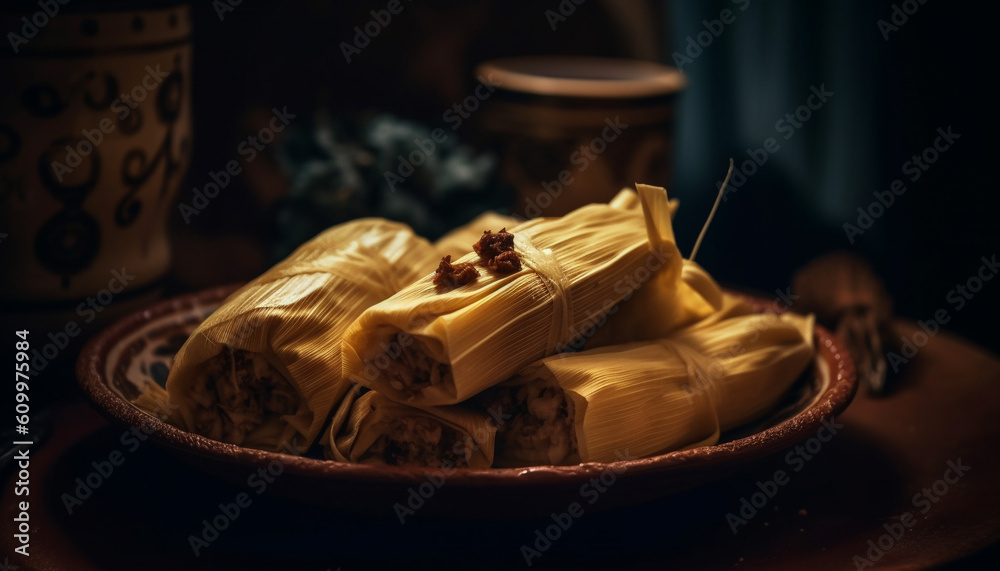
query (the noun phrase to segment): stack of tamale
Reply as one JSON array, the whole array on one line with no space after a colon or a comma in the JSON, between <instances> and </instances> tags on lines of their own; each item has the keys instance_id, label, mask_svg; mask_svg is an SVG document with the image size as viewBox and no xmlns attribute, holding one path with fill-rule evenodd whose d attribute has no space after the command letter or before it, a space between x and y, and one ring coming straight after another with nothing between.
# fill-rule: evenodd
<instances>
[{"instance_id":1,"label":"stack of tamale","mask_svg":"<svg viewBox=\"0 0 1000 571\"><path fill-rule=\"evenodd\" d=\"M273 450L295 437L302 452L321 438L327 457L335 461L438 466L514 466L614 460L623 453L641 457L716 442L721 432L756 419L775 405L813 359L812 317L756 314L738 298L724 293L702 267L680 256L670 220L677 207L662 188L638 185L638 191L624 190L611 203L587 205L564 216L521 221L488 213L431 246L401 225L367 218L330 229L233 295L197 329L178 354L167 384L166 398L179 407L170 420L187 430L226 442ZM502 271L475 244L482 234L500 230L519 264ZM432 269L442 257L438 271L455 266L476 275L460 283L436 281Z\"/></svg>"}]
</instances>

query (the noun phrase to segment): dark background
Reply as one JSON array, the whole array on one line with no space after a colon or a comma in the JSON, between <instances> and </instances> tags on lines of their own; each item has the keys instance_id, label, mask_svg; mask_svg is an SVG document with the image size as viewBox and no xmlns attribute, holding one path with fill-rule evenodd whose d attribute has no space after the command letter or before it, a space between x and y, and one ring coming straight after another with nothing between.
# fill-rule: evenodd
<instances>
[{"instance_id":1,"label":"dark background","mask_svg":"<svg viewBox=\"0 0 1000 571\"><path fill-rule=\"evenodd\" d=\"M885 40L876 22L888 20L901 2L832 1L818 2L588 0L552 30L544 11L558 9L559 1L403 1L404 10L348 64L339 46L386 4L379 0L346 2L246 0L219 15L220 2L193 2L193 155L177 201L191 201L194 189L236 157L239 144L267 123L273 106L297 113L296 128L309 125L318 109L348 119L381 111L439 126L442 112L471 92L475 65L490 58L534 54L585 54L659 60L667 64L724 9L733 9L738 18L684 69L690 83L680 99L673 181L658 181L684 204L675 225L682 252L688 253L711 205L730 156L739 163L775 131L775 122L805 102L811 87L823 85L836 94L763 165L721 208L697 259L721 282L766 293L787 286L795 269L824 252L846 248L867 258L886 282L898 315L925 320L944 307L953 317L946 327L996 352L1000 339L992 320L1000 307L999 282L990 282L958 312L946 296L998 250L991 172L995 159L985 133L993 118L992 90L988 83L990 22L977 8L930 0L921 5ZM289 181L275 156L285 132L188 226L179 215L171 217L174 260L168 291L176 293L251 278L273 263L274 209L289 192ZM937 129L950 127L963 137L917 181L862 235L849 242L842 225L857 222L857 210L874 202L873 192L888 190L907 160L933 143ZM61 9L76 12L118 6L136 7L136 2L74 0ZM36 1L5 3L5 11L37 10ZM474 124L458 135L476 139ZM144 2L152 7L176 2Z\"/></svg>"},{"instance_id":2,"label":"dark background","mask_svg":"<svg viewBox=\"0 0 1000 571\"><path fill-rule=\"evenodd\" d=\"M698 258L721 281L766 291L788 285L794 269L828 250L849 249L863 254L886 282L900 315L925 320L944 307L955 317L946 327L994 350L1000 346L993 321L1000 297L992 281L959 312L945 298L949 291L976 273L982 256L996 254L998 244L990 177L993 161L986 144L990 90L983 77L987 62L985 17L974 8L929 0L885 41L876 22L892 16L889 2L786 2L752 3L686 70L690 83L680 103L675 179L667 188L684 204L676 228L682 252L688 253L711 205L729 157L745 161L747 149L774 135L774 122L806 101L810 86L823 84L836 94L768 162L723 204ZM190 188L233 157L236 146L275 105L308 113L320 107L347 114L376 109L432 123L474 87L473 68L480 61L499 56L553 53L645 57L667 62L725 8L739 9L733 2L621 2L619 10L653 15L629 28L610 15L610 3L590 0L552 31L543 12L559 2L404 2L405 10L348 65L338 45L385 2L243 2L221 20L208 2L195 6L194 124L196 153L181 198L190 198ZM207 271L204 256L227 251L234 243L268 241L269 208L284 191L279 173L261 161L222 196L224 207L209 209L188 228L178 228L176 283L183 289L258 274L267 257L250 248L220 276ZM933 142L936 129L951 126L963 137L919 179L852 245L843 230L844 222L857 223L856 207L866 207L902 173L903 163Z\"/></svg>"}]
</instances>

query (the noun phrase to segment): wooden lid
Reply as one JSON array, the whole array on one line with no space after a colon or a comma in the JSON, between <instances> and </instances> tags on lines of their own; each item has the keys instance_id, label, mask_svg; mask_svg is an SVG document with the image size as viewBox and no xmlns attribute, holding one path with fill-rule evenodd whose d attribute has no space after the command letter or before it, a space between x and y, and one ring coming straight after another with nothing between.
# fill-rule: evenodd
<instances>
[{"instance_id":1,"label":"wooden lid","mask_svg":"<svg viewBox=\"0 0 1000 571\"><path fill-rule=\"evenodd\" d=\"M678 69L654 62L630 59L569 56L533 56L490 60L477 66L476 74L480 81L510 91L546 96L593 98L642 98L666 95L682 90L686 84L686 79Z\"/></svg>"}]
</instances>

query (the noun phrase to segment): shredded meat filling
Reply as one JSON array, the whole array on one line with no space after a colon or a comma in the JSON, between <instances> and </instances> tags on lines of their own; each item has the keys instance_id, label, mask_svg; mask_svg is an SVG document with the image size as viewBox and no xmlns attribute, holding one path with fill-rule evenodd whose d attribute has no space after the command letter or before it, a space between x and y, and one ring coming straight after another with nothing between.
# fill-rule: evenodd
<instances>
[{"instance_id":1,"label":"shredded meat filling","mask_svg":"<svg viewBox=\"0 0 1000 571\"><path fill-rule=\"evenodd\" d=\"M455 288L472 282L480 275L477 269L470 263L451 263L451 256L447 254L441 261L433 276L433 283L440 287L444 287Z\"/></svg>"},{"instance_id":2,"label":"shredded meat filling","mask_svg":"<svg viewBox=\"0 0 1000 571\"><path fill-rule=\"evenodd\" d=\"M198 433L220 441L237 444L242 443L249 433L271 417L296 413L300 404L300 397L290 383L260 355L228 347L204 364L204 374L191 393L197 406L195 412L195 429Z\"/></svg>"},{"instance_id":3,"label":"shredded meat filling","mask_svg":"<svg viewBox=\"0 0 1000 571\"><path fill-rule=\"evenodd\" d=\"M417 341L411 345L402 348L397 358L390 358L387 363L380 363L379 359L367 361L371 365L382 370L392 388L409 396L416 396L426 387L443 383L449 380L451 376L451 367L447 364L438 362L432 358L420 347Z\"/></svg>"},{"instance_id":4,"label":"shredded meat filling","mask_svg":"<svg viewBox=\"0 0 1000 571\"><path fill-rule=\"evenodd\" d=\"M394 420L366 453L365 458L378 458L390 465L409 465L427 467L464 467L468 465L464 447L456 445L460 440L458 432L452 428L444 426L438 421L425 417L409 416Z\"/></svg>"},{"instance_id":5,"label":"shredded meat filling","mask_svg":"<svg viewBox=\"0 0 1000 571\"><path fill-rule=\"evenodd\" d=\"M500 389L486 399L487 406L512 416L497 429L497 455L500 462L515 465L550 464L568 464L578 460L578 446L574 425L572 402L566 398L565 392L553 382L538 380L520 386Z\"/></svg>"}]
</instances>

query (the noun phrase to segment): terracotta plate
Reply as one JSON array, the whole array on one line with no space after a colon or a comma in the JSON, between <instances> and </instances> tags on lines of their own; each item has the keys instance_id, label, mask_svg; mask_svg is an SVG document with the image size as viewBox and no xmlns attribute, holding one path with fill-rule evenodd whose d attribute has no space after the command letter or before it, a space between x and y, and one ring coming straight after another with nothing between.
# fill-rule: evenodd
<instances>
[{"instance_id":1,"label":"terracotta plate","mask_svg":"<svg viewBox=\"0 0 1000 571\"><path fill-rule=\"evenodd\" d=\"M505 469L465 469L435 470L350 464L324 460L317 451L304 457L254 450L213 440L172 427L130 404L145 383L164 384L172 357L191 331L236 287L230 286L173 298L122 319L91 340L81 354L77 366L78 381L97 409L112 421L126 427L139 427L150 433L150 440L202 471L249 488L260 478L259 469L282 474L267 490L277 495L335 509L372 513L391 513L396 504L414 506L421 515L434 514L476 519L546 515L579 499L593 487L615 481L616 493L599 503L601 510L658 499L745 470L753 463L816 435L824 421L844 410L856 391L855 369L843 344L820 326L816 330L817 357L813 366L804 373L782 403L765 418L751 426L723 434L720 443L647 458L608 463Z\"/></svg>"}]
</instances>

